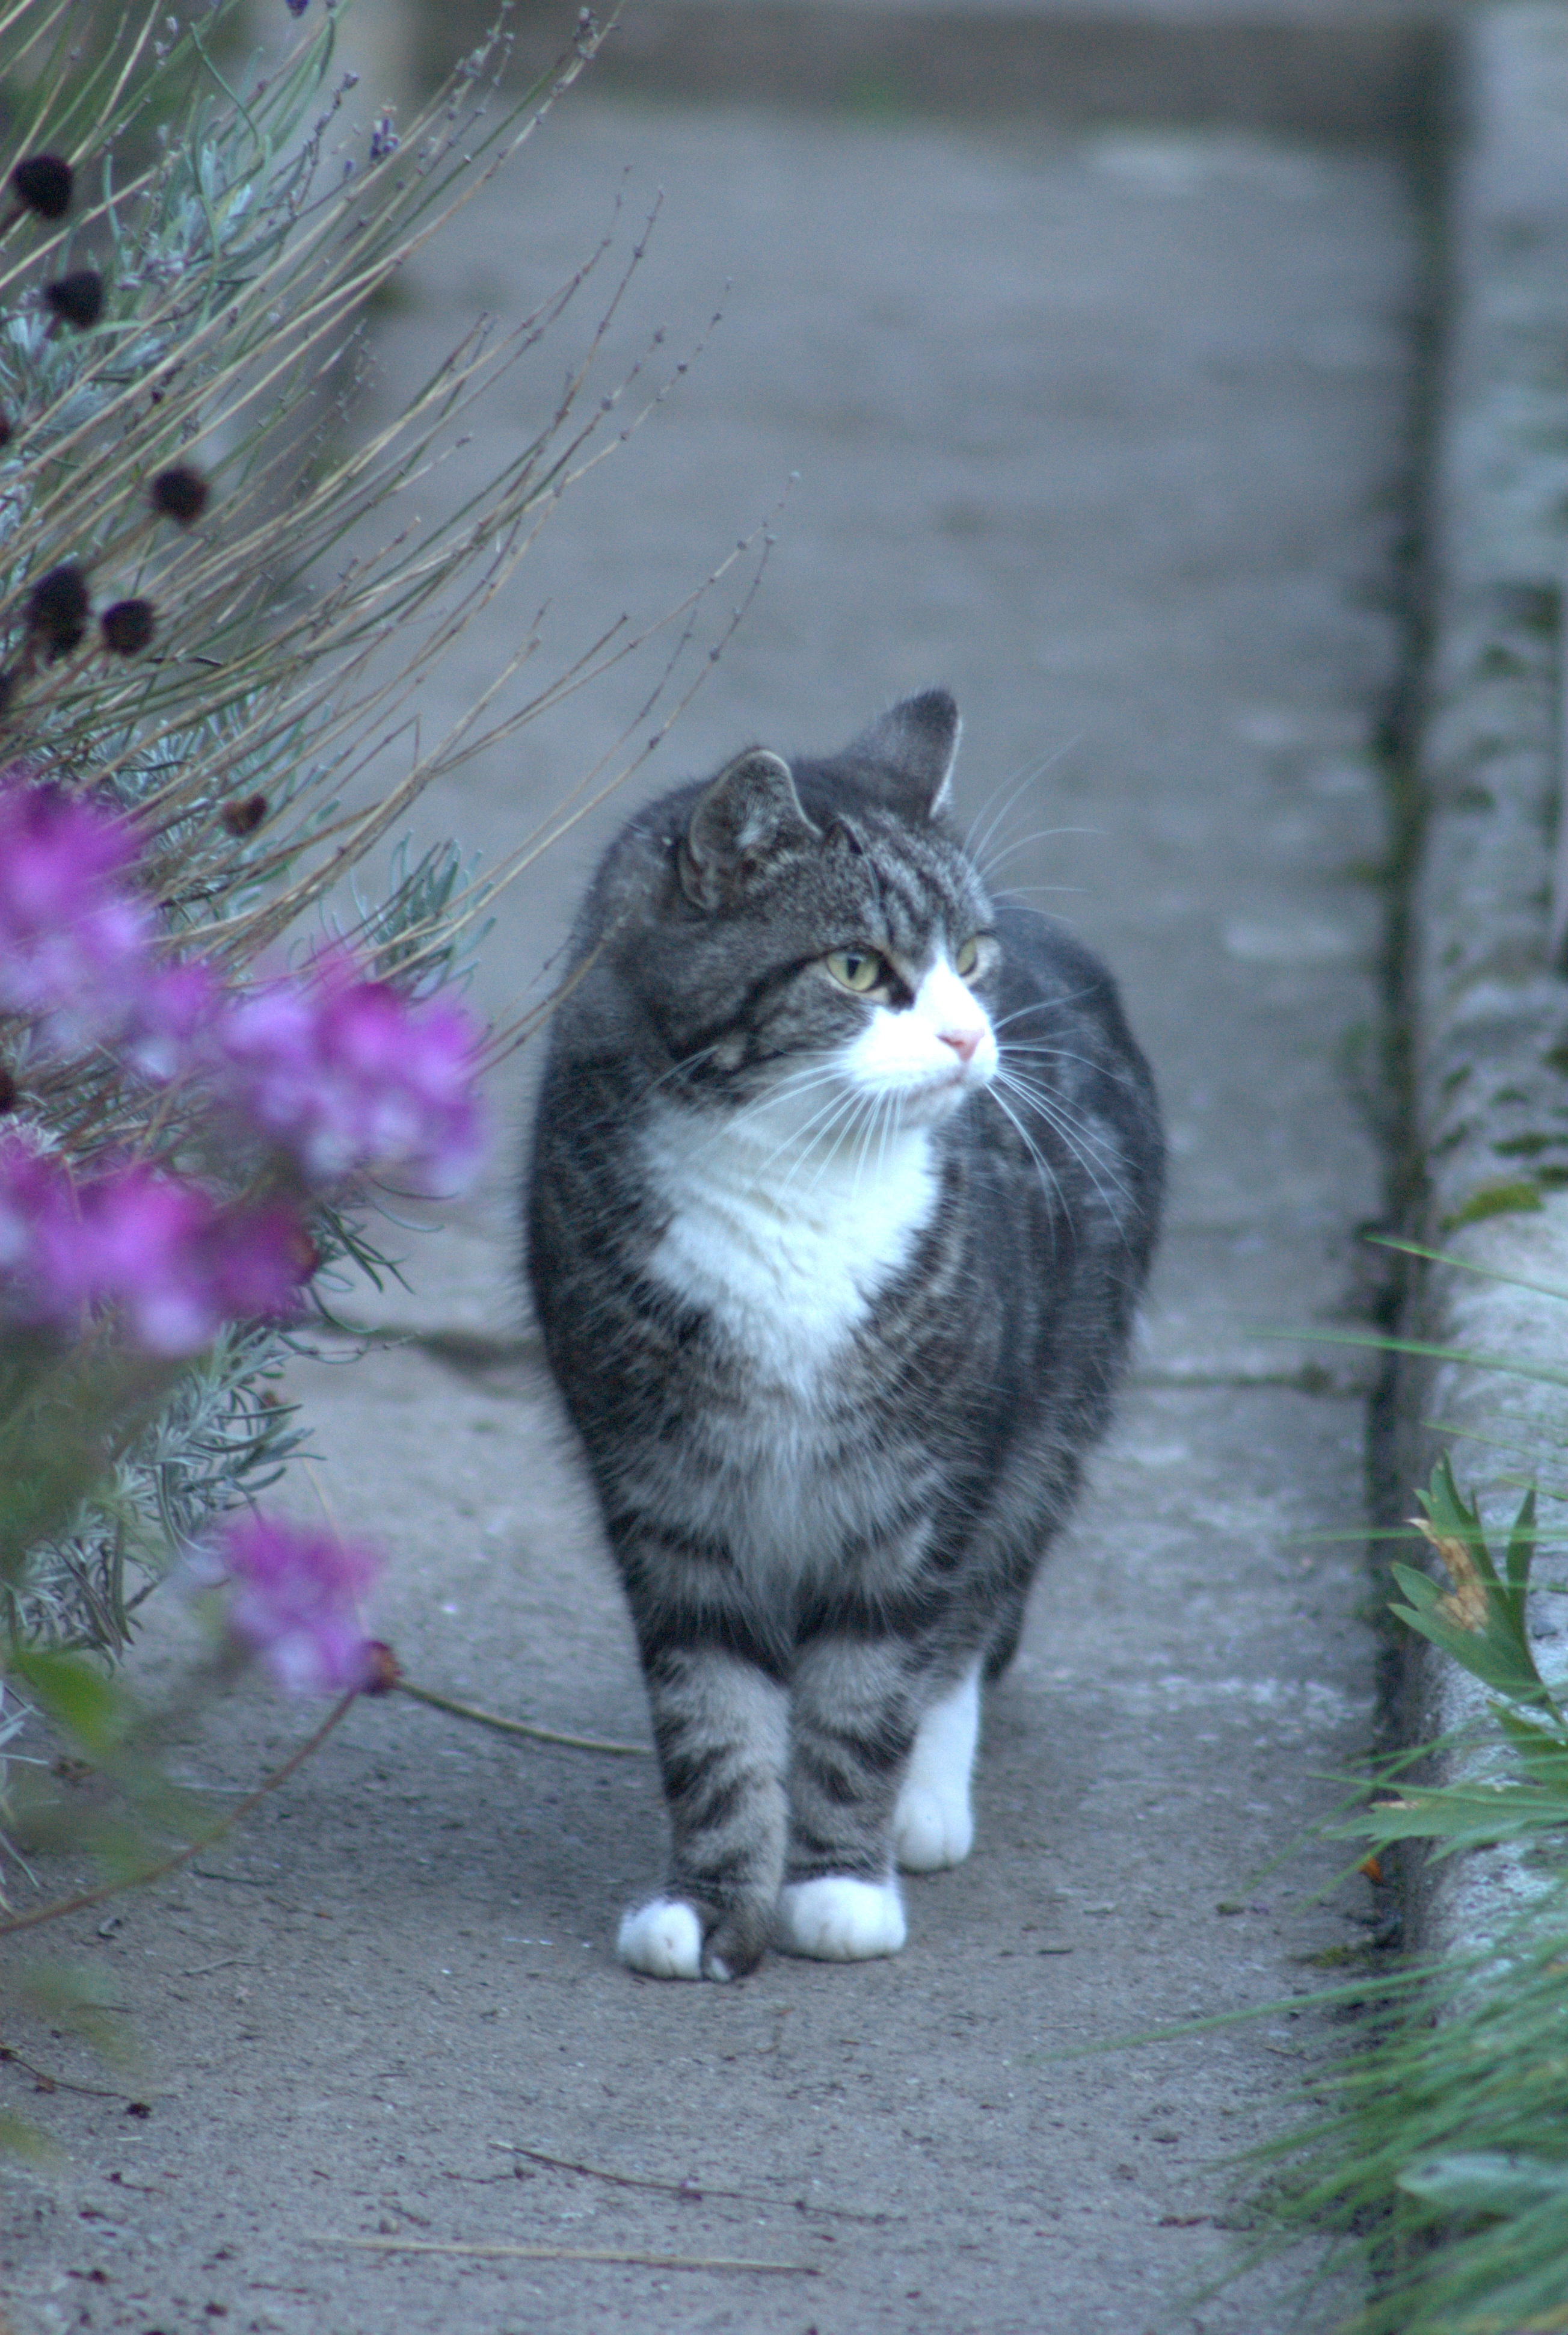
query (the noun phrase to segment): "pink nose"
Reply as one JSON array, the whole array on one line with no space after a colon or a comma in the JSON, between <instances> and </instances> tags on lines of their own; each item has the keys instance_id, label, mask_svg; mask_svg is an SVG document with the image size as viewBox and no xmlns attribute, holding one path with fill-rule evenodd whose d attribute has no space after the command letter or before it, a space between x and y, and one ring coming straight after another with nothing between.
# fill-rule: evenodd
<instances>
[{"instance_id":1,"label":"pink nose","mask_svg":"<svg viewBox=\"0 0 1568 2335\"><path fill-rule=\"evenodd\" d=\"M979 1029L971 1027L945 1030L939 1033L942 1042L951 1047L959 1057L960 1061L967 1065L973 1059L979 1046L981 1035Z\"/></svg>"}]
</instances>

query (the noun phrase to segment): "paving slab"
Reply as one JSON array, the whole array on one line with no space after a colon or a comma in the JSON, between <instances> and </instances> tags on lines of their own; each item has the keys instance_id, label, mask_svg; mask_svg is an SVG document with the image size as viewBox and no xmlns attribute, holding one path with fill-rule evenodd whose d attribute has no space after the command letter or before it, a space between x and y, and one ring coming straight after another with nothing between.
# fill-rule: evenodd
<instances>
[{"instance_id":1,"label":"paving slab","mask_svg":"<svg viewBox=\"0 0 1568 2335\"><path fill-rule=\"evenodd\" d=\"M1280 2127L1304 2066L1336 2039L1293 2001L1368 1931L1368 1892L1320 1849L1266 1875L1369 1739L1374 1663L1351 1529L1361 1511L1367 1378L1354 1360L1274 1334L1362 1320L1355 1228L1380 1209L1382 1163L1361 1090L1379 997L1381 714L1399 672L1394 559L1407 491L1418 222L1393 159L1224 132L977 131L576 99L419 271L381 340L388 396L486 305L517 315L593 243L623 177L628 221L663 188L658 229L600 360L605 383L665 324L677 351L722 300L710 349L633 443L566 498L510 601L431 693L434 722L547 606L545 654L566 654L624 607L638 625L675 598L799 476L749 617L637 788L646 794L748 741L830 748L900 691L945 681L966 712L961 795L1005 880L1108 952L1166 1092L1176 1160L1170 1230L1134 1382L1078 1524L1039 1586L1021 1659L988 1710L976 1855L961 1872L912 1884L906 1953L848 1970L776 1958L739 1987L660 1987L615 1963L615 1914L658 1871L661 1811L644 1760L504 1740L397 1697L364 1703L234 1843L71 1940L111 1981L144 2057L122 2079L37 2031L26 2057L94 2091L24 2098L66 2152L63 2175L13 2183L0 2267L15 2335L74 2328L769 2330L1282 2330L1299 2322L1294 2272L1259 2267L1238 2290L1194 2300L1227 2255L1235 2176L1215 2162ZM413 1295L353 1299L381 1342L298 1367L330 1512L392 1552L376 1623L422 1683L572 1731L640 1742L644 1723L628 1629L515 1284L508 1168L412 1258ZM499 854L618 736L642 702L647 659L540 721L423 806L423 829ZM488 1012L536 993L585 872L627 796L506 894L475 983ZM213 1788L247 1783L309 1723L251 1688L181 1757ZM454 498L555 396L570 332L437 478ZM1256 2022L1103 2058L1060 2056L1165 2024L1273 2005ZM181 1617L160 1600L140 1657L155 1672L179 1660ZM485 2253L506 2246L639 2253L634 2263ZM500 1115L526 1109L526 1057ZM769 2270L669 2267L719 2255Z\"/></svg>"}]
</instances>

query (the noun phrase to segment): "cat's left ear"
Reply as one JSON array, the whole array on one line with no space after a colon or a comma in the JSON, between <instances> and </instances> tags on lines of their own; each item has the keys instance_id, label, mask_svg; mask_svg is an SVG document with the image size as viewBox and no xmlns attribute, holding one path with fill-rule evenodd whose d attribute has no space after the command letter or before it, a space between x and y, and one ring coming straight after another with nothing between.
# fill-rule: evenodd
<instances>
[{"instance_id":1,"label":"cat's left ear","mask_svg":"<svg viewBox=\"0 0 1568 2335\"><path fill-rule=\"evenodd\" d=\"M711 781L698 799L678 853L681 887L693 905L710 911L722 907L740 895L771 858L816 838L818 832L801 808L789 765L777 754L757 747L740 755Z\"/></svg>"},{"instance_id":2,"label":"cat's left ear","mask_svg":"<svg viewBox=\"0 0 1568 2335\"><path fill-rule=\"evenodd\" d=\"M928 819L942 814L950 804L951 779L963 726L955 702L949 691L936 687L898 702L856 741L850 751L879 765L876 775L879 787L892 803L907 817Z\"/></svg>"}]
</instances>

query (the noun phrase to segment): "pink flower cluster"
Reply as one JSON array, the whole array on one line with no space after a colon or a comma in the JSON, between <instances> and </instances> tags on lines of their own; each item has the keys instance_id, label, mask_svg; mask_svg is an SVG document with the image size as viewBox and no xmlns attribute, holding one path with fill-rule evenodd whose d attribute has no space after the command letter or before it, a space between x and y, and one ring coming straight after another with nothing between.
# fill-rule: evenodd
<instances>
[{"instance_id":1,"label":"pink flower cluster","mask_svg":"<svg viewBox=\"0 0 1568 2335\"><path fill-rule=\"evenodd\" d=\"M153 924L147 907L114 883L136 854L136 838L124 821L48 787L32 784L23 765L0 770L0 1011L34 1021L47 1044L63 1052L126 1037L133 1042L189 1037L212 986L200 966L163 971L150 956Z\"/></svg>"},{"instance_id":2,"label":"pink flower cluster","mask_svg":"<svg viewBox=\"0 0 1568 2335\"><path fill-rule=\"evenodd\" d=\"M112 1303L121 1309L136 1344L166 1358L191 1355L209 1343L227 1319L284 1318L298 1309L300 1287L315 1266L314 1252L293 1210L279 1204L225 1210L201 1187L134 1165L78 1182L57 1159L37 1153L15 1137L0 1137L0 1289L13 1315L26 1323L73 1329L88 1310Z\"/></svg>"},{"instance_id":3,"label":"pink flower cluster","mask_svg":"<svg viewBox=\"0 0 1568 2335\"><path fill-rule=\"evenodd\" d=\"M305 980L278 980L232 1003L213 1028L211 1051L215 1082L253 1129L289 1153L307 1184L324 1189L369 1167L399 1170L421 1190L439 1194L458 1188L476 1166L480 1146L479 1117L473 1091L474 1031L462 1013L441 1005L413 1009L388 984L364 980L346 950L319 953Z\"/></svg>"},{"instance_id":4,"label":"pink flower cluster","mask_svg":"<svg viewBox=\"0 0 1568 2335\"><path fill-rule=\"evenodd\" d=\"M239 1643L263 1659L284 1689L295 1692L343 1692L367 1688L376 1680L373 1649L358 1617L357 1602L379 1576L382 1563L373 1550L344 1543L330 1534L250 1515L226 1526L214 1555L214 1570L233 1584L227 1624Z\"/></svg>"},{"instance_id":5,"label":"pink flower cluster","mask_svg":"<svg viewBox=\"0 0 1568 2335\"><path fill-rule=\"evenodd\" d=\"M27 1321L66 1326L91 1307L120 1306L137 1342L166 1356L198 1351L227 1319L287 1315L315 1263L302 1219L305 1192L328 1193L367 1170L391 1171L430 1193L454 1189L476 1166L480 1144L472 1024L450 1007L410 1005L392 986L365 977L346 948L324 950L303 974L237 993L222 988L204 964L159 964L152 912L122 885L138 846L128 822L34 781L23 765L0 770L0 1015L24 1018L56 1052L112 1043L144 1078L189 1080L208 1100L212 1133L238 1138L237 1158L264 1152L258 1179L290 1197L264 1206L224 1206L204 1188L142 1167L115 1167L82 1183L17 1137L0 1140L0 1307Z\"/></svg>"}]
</instances>

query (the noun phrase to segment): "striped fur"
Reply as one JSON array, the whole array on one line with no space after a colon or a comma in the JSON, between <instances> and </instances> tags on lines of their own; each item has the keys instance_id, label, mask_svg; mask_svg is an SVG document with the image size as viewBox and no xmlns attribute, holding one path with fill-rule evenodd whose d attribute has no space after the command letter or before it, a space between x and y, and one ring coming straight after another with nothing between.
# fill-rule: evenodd
<instances>
[{"instance_id":1,"label":"striped fur","mask_svg":"<svg viewBox=\"0 0 1568 2335\"><path fill-rule=\"evenodd\" d=\"M966 1855L980 1686L1011 1659L1033 1572L1076 1497L1085 1453L1106 1425L1157 1230L1163 1152L1152 1085L1103 967L1041 918L993 904L942 814L958 723L951 698L937 691L902 704L836 760L787 763L758 749L636 816L607 853L581 916L538 1107L528 1209L529 1267L550 1361L586 1448L636 1630L673 1830L665 1892L622 1924L623 1958L654 1975L730 1977L752 1968L769 1943L836 1959L897 1951L905 1933L893 1863L924 1870Z\"/></svg>"}]
</instances>

